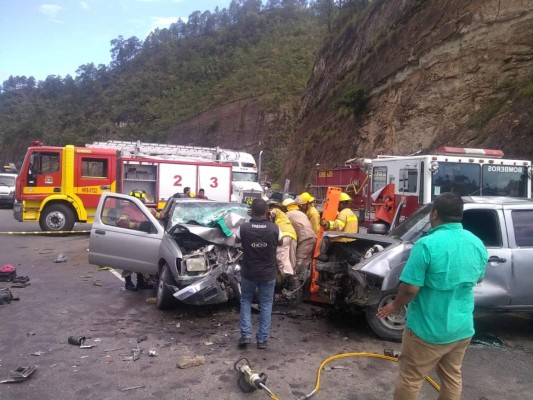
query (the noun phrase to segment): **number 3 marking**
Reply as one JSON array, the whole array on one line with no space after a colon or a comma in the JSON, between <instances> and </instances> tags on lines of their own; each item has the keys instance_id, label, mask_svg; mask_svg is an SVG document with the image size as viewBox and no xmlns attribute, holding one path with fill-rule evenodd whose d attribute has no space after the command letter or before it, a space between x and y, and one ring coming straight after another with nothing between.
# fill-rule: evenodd
<instances>
[{"instance_id":1,"label":"number 3 marking","mask_svg":"<svg viewBox=\"0 0 533 400\"><path fill-rule=\"evenodd\" d=\"M174 177L175 181L173 185L176 186L181 186L182 176L180 175L175 175Z\"/></svg>"},{"instance_id":2,"label":"number 3 marking","mask_svg":"<svg viewBox=\"0 0 533 400\"><path fill-rule=\"evenodd\" d=\"M213 188L219 187L218 186L218 179L216 177L212 177L210 178L211 182L210 187Z\"/></svg>"}]
</instances>

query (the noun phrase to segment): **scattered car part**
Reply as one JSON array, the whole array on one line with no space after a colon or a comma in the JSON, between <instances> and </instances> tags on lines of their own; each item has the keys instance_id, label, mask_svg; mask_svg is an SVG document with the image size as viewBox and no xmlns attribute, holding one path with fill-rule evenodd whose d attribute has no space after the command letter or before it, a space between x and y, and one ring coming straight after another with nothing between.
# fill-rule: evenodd
<instances>
[{"instance_id":1,"label":"scattered car part","mask_svg":"<svg viewBox=\"0 0 533 400\"><path fill-rule=\"evenodd\" d=\"M85 336L77 337L79 336L70 336L68 339L68 343L74 345L79 346L79 348L84 349L90 349L92 348L97 346L95 345L84 345L86 338Z\"/></svg>"},{"instance_id":2,"label":"scattered car part","mask_svg":"<svg viewBox=\"0 0 533 400\"><path fill-rule=\"evenodd\" d=\"M38 367L38 365L30 365L32 366L24 367L19 367L13 370L9 371L9 376L7 379L0 381L0 383L12 383L24 381L29 378Z\"/></svg>"}]
</instances>

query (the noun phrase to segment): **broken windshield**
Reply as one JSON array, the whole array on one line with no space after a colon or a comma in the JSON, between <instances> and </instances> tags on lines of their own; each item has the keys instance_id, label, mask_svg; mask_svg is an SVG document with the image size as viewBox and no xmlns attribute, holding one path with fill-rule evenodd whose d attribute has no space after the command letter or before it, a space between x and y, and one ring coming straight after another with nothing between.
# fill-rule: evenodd
<instances>
[{"instance_id":1,"label":"broken windshield","mask_svg":"<svg viewBox=\"0 0 533 400\"><path fill-rule=\"evenodd\" d=\"M197 224L205 226L215 226L229 214L236 214L246 220L249 219L248 212L248 206L242 203L220 202L211 202L207 201L197 202L188 201L186 202L176 202L171 213L170 226L174 226L178 224Z\"/></svg>"}]
</instances>

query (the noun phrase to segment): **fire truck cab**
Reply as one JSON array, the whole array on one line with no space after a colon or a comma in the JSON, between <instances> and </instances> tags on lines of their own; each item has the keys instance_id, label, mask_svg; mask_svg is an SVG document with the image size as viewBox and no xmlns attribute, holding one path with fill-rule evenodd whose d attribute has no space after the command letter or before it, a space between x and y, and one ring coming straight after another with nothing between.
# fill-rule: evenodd
<instances>
[{"instance_id":1,"label":"fire truck cab","mask_svg":"<svg viewBox=\"0 0 533 400\"><path fill-rule=\"evenodd\" d=\"M63 147L42 146L41 142L35 140L32 147L28 148L20 173L17 178L15 195L14 216L18 221L32 221L39 222L42 231L56 231L71 230L76 222L91 222L95 212L102 191L116 191L116 151L105 149L89 149L70 145Z\"/></svg>"}]
</instances>

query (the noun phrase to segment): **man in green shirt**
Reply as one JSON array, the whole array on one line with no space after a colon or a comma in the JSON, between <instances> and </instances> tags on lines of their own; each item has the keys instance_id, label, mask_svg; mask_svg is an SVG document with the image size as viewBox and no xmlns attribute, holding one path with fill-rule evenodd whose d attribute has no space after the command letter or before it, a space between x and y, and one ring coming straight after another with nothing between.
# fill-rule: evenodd
<instances>
[{"instance_id":1,"label":"man in green shirt","mask_svg":"<svg viewBox=\"0 0 533 400\"><path fill-rule=\"evenodd\" d=\"M451 193L443 193L435 199L430 216L431 229L426 236L418 240L413 247L406 265L400 277L401 283L395 301L378 310L377 316L381 318L398 312L400 308L408 304L407 315L407 325L403 335L401 354L399 360L399 375L394 392L394 400L415 400L425 377L434 366L441 381L440 400L460 400L462 387L461 368L464 354L474 332L473 321L474 300L473 287L483 278L488 257L487 251L481 240L468 231L462 228L463 203L460 197Z\"/></svg>"}]
</instances>

